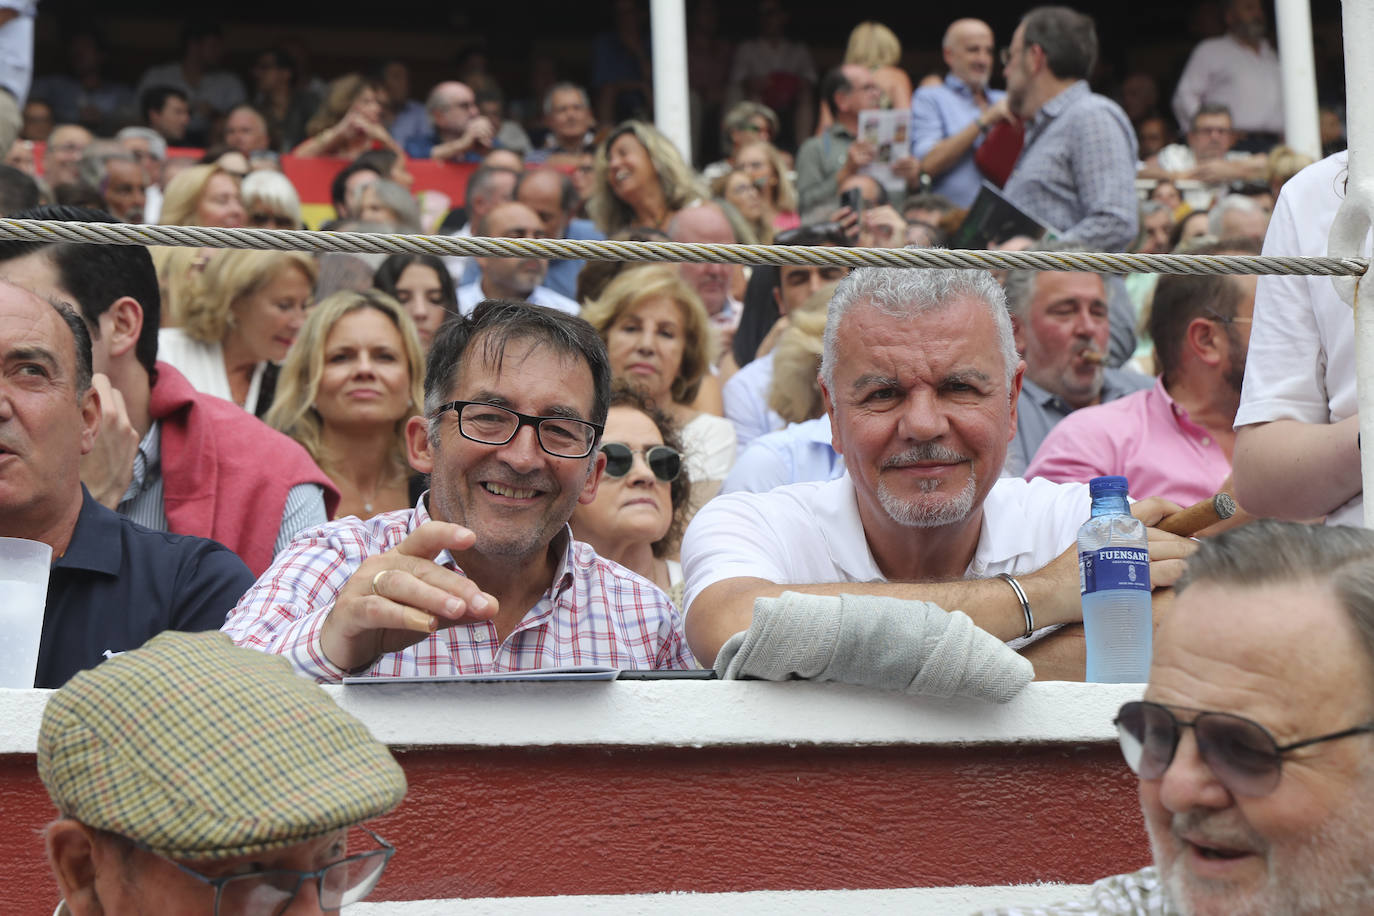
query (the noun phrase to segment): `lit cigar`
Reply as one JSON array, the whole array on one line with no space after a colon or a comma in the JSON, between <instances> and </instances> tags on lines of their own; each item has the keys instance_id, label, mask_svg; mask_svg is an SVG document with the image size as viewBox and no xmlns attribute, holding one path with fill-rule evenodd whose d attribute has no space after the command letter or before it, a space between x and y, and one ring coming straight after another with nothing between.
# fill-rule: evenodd
<instances>
[{"instance_id":1,"label":"lit cigar","mask_svg":"<svg viewBox=\"0 0 1374 916\"><path fill-rule=\"evenodd\" d=\"M1080 352L1078 355L1080 359L1089 364L1103 364L1106 358L1105 354L1099 351L1089 349Z\"/></svg>"},{"instance_id":2,"label":"lit cigar","mask_svg":"<svg viewBox=\"0 0 1374 916\"><path fill-rule=\"evenodd\" d=\"M1223 520L1229 519L1237 513L1237 504L1228 493L1222 492L1164 518L1155 526L1161 530L1182 536L1191 537L1197 532Z\"/></svg>"}]
</instances>

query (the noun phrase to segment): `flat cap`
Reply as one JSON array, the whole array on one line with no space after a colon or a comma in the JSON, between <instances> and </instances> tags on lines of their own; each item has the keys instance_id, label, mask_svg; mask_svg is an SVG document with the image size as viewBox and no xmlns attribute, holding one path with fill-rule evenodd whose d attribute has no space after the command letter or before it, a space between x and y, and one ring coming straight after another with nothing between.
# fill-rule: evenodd
<instances>
[{"instance_id":1,"label":"flat cap","mask_svg":"<svg viewBox=\"0 0 1374 916\"><path fill-rule=\"evenodd\" d=\"M407 789L402 770L383 744L315 684L295 674L286 658L235 646L225 634L165 632L138 649L126 652L76 676L50 698L40 728L36 760L40 777L60 812L85 824L135 840L162 855L176 859L213 860L253 854L302 842L375 817L399 805Z\"/></svg>"}]
</instances>

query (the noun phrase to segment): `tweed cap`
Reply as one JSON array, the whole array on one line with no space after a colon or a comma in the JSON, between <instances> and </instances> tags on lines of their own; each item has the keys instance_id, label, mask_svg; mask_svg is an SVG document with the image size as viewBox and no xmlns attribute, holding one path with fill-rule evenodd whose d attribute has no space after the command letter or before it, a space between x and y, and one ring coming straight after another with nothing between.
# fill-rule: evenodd
<instances>
[{"instance_id":1,"label":"tweed cap","mask_svg":"<svg viewBox=\"0 0 1374 916\"><path fill-rule=\"evenodd\" d=\"M85 824L135 840L162 855L175 859L213 860L253 854L302 842L380 815L399 804L407 790L404 775L388 749L314 683L297 675L283 657L234 646L225 634L167 632L74 677L50 698L40 728L36 760L40 777L60 812Z\"/></svg>"}]
</instances>

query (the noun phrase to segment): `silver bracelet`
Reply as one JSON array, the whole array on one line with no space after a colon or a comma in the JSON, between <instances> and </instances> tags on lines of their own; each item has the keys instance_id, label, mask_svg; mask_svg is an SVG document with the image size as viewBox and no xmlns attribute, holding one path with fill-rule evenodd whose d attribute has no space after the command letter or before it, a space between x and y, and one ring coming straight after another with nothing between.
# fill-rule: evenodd
<instances>
[{"instance_id":1,"label":"silver bracelet","mask_svg":"<svg viewBox=\"0 0 1374 916\"><path fill-rule=\"evenodd\" d=\"M1019 582L1011 575L1007 573L999 573L995 577L1005 581L1010 585L1020 603L1024 616L1026 629L1022 638L1027 638L1034 634L1035 627L1034 620L1027 595Z\"/></svg>"}]
</instances>

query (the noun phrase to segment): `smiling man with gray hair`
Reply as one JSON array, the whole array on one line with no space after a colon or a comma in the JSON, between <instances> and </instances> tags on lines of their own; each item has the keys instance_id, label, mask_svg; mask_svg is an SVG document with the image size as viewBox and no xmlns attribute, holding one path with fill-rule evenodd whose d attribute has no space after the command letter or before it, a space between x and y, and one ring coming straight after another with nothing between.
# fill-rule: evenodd
<instances>
[{"instance_id":1,"label":"smiling man with gray hair","mask_svg":"<svg viewBox=\"0 0 1374 916\"><path fill-rule=\"evenodd\" d=\"M1039 629L1082 621L1075 537L1090 508L1086 486L999 478L1015 427L1024 367L1014 348L1012 327L1001 289L986 271L862 268L841 281L830 303L820 378L836 451L844 455L847 473L834 481L788 485L763 494L735 493L715 498L696 515L683 541L688 637L698 658L709 663L732 636L751 627L757 598L775 599L788 591L812 595L900 599L962 610L979 628L1021 646ZM1082 631L1073 627L1039 642L1028 654L1042 679L1083 677ZM1152 579L1158 587L1179 574L1188 544L1159 533L1152 535ZM1136 514L1150 524L1164 511L1161 503L1137 503Z\"/></svg>"}]
</instances>

